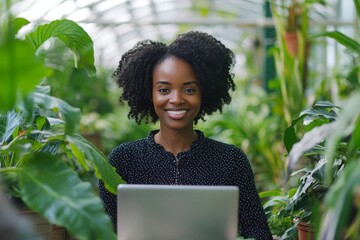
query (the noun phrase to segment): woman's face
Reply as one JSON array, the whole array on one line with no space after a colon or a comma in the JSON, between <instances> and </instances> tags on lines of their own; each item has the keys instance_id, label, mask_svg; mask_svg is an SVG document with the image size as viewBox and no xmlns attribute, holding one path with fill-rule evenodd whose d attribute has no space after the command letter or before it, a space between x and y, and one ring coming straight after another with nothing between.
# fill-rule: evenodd
<instances>
[{"instance_id":1,"label":"woman's face","mask_svg":"<svg viewBox=\"0 0 360 240\"><path fill-rule=\"evenodd\" d=\"M153 83L152 98L155 111L160 121L160 126L172 129L178 129L191 128L192 130L194 120L200 111L201 103L201 96L200 87L194 71L191 66L191 65L186 62L175 57L169 57L156 66L153 73Z\"/></svg>"}]
</instances>

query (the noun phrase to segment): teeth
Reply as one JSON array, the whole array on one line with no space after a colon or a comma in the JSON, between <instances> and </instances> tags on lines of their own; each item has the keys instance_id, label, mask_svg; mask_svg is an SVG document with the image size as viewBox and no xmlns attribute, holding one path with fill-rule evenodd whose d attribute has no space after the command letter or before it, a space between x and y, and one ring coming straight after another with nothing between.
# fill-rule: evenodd
<instances>
[{"instance_id":1,"label":"teeth","mask_svg":"<svg viewBox=\"0 0 360 240\"><path fill-rule=\"evenodd\" d=\"M178 115L183 114L187 111L185 110L181 110L177 111L168 111L169 114L174 115Z\"/></svg>"}]
</instances>

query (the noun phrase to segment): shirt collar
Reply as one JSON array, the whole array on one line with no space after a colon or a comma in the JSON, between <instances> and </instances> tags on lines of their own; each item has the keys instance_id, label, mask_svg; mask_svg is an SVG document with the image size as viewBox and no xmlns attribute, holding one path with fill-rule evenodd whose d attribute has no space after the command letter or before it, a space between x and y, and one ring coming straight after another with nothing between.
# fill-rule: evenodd
<instances>
[{"instance_id":1,"label":"shirt collar","mask_svg":"<svg viewBox=\"0 0 360 240\"><path fill-rule=\"evenodd\" d=\"M199 130L195 130L196 133L198 137L197 138L191 145L190 148L190 150L193 150L201 145L202 142L204 141L205 137L203 132ZM162 148L162 146L161 145L156 143L154 139L154 135L159 132L158 128L157 130L153 130L148 133L147 139L152 145L156 145Z\"/></svg>"}]
</instances>

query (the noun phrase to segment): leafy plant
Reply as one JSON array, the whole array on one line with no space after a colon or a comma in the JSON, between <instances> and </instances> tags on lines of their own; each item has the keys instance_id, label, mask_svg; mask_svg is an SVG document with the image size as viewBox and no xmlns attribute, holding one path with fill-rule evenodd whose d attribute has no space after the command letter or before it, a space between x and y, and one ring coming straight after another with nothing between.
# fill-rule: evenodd
<instances>
[{"instance_id":1,"label":"leafy plant","mask_svg":"<svg viewBox=\"0 0 360 240\"><path fill-rule=\"evenodd\" d=\"M337 116L335 110L338 108L329 102L317 102L314 106L303 111L298 118L293 121L291 126L285 132L284 139L284 143L289 152L287 170L290 179L286 179L288 183L283 190L273 191L261 193L262 197L266 196L271 198L263 206L270 216L268 221L278 220L285 221L288 227L280 229L277 233L284 239L293 239L296 235L296 226L300 221L309 222L312 218L313 207L317 205L321 202L329 187L325 182L325 168L326 160L321 155L324 151L323 140L324 142L324 136L320 134L322 128L320 126L336 120ZM300 169L297 164L300 162ZM293 172L296 167L297 171Z\"/></svg>"},{"instance_id":2,"label":"leafy plant","mask_svg":"<svg viewBox=\"0 0 360 240\"><path fill-rule=\"evenodd\" d=\"M132 120L127 118L128 111L129 111L127 106L120 106L112 112L102 115L94 112L92 113L83 115L81 120L80 131L84 133L86 132L101 133L97 140L98 140L102 150L105 154L105 155L109 154L113 147L118 145L122 143L142 138L148 134L150 130L152 130L158 127L157 124L145 124L138 125Z\"/></svg>"},{"instance_id":3,"label":"leafy plant","mask_svg":"<svg viewBox=\"0 0 360 240\"><path fill-rule=\"evenodd\" d=\"M48 40L48 45L52 44L50 48L42 51L38 51L37 55L45 60L47 66L51 66L52 70L51 75L47 77L47 83L51 88L51 95L65 100L71 105L81 109L82 114L86 114L96 112L102 115L111 112L114 104L110 102L109 93L111 90L111 86L109 86L108 79L109 72L101 67L97 67L97 74L89 75L85 68L77 68L75 65L75 60L71 51L60 39L54 38ZM93 84L89 84L90 81Z\"/></svg>"},{"instance_id":4,"label":"leafy plant","mask_svg":"<svg viewBox=\"0 0 360 240\"><path fill-rule=\"evenodd\" d=\"M284 143L289 153L287 165L288 177L286 181L291 180L300 174L297 184L293 184L296 190L294 194L289 194L294 191L291 187L288 193L283 193L279 196L273 195L265 206L270 206L270 213L276 217L288 216L292 218L297 217L297 221L312 221L319 239L357 239L360 232L358 189L360 181L357 173L360 157L360 129L360 112L358 106L360 99L360 93L357 89L338 104L341 108L327 101L318 101L310 108L302 111L298 118L293 118L289 128L285 131ZM360 54L359 42L339 32L327 32L316 35L315 37L329 37L333 38L346 47L355 62L358 62ZM293 226L287 229L281 239L290 239L296 233L294 230L297 222ZM356 81L360 81L358 64L354 64L353 70ZM356 0L354 1L359 17L360 2Z\"/></svg>"},{"instance_id":5,"label":"leafy plant","mask_svg":"<svg viewBox=\"0 0 360 240\"><path fill-rule=\"evenodd\" d=\"M319 205L323 204L324 198L333 185L341 175L350 159L349 153L355 154L359 146L353 143L360 137L356 134L351 138L347 138L349 132L345 129L355 129L359 128L358 121L354 121L353 117L359 116L360 111L354 111L355 102L360 100L360 95L356 94L344 103L344 109L337 115L338 107L328 102L318 102L311 108L303 111L300 115L285 132L284 141L290 152L288 158L289 159L287 169L290 178L301 174L296 187L290 189L288 193L283 193L278 195L266 193L261 193L273 197L263 206L272 214L274 219L296 219L295 223L284 232L281 239L291 239L296 233L294 230L298 222L302 221L306 222L310 222L314 220L314 208ZM327 153L328 145L331 140L336 134L338 128L343 133L342 140L336 148L336 161L329 162L329 156ZM299 168L299 164L304 166L294 172L295 168ZM302 133L303 135L300 140L297 134ZM329 181L326 176L331 176ZM300 122L304 124L299 126Z\"/></svg>"},{"instance_id":6,"label":"leafy plant","mask_svg":"<svg viewBox=\"0 0 360 240\"><path fill-rule=\"evenodd\" d=\"M304 102L307 85L308 68L307 63L310 47L310 39L308 35L309 29L309 11L314 4L325 4L324 0L305 0L301 1L295 0L290 1L281 1L280 5L277 1L271 1L272 7L272 11L277 37L277 45L273 48L271 52L274 56L277 75L276 80L272 82L270 87L274 90L279 91L283 100L279 103L282 109L281 114L288 125L291 124L292 119L296 118L301 111L305 106L306 102Z\"/></svg>"},{"instance_id":7,"label":"leafy plant","mask_svg":"<svg viewBox=\"0 0 360 240\"><path fill-rule=\"evenodd\" d=\"M289 171L293 167L302 151L307 151L316 149L316 145L323 141L325 146L321 150L317 149L318 153L325 160L324 179L324 183L328 186L329 190L326 194L322 207L323 211L318 211L323 217L318 217L317 226L319 239L337 239L341 238L354 239L358 237L360 232L359 215L358 211L359 207L357 188L359 187L360 179L357 171L355 170L359 168L360 152L360 111L358 107L360 100L360 94L359 90L355 90L342 104L342 110L337 119L321 126L308 133L303 138L312 139L306 144L298 144L299 148L292 148L289 158ZM360 50L360 46L359 42L339 32L325 32L317 36L325 36L333 38L346 47L349 52L351 52L355 62L359 62ZM353 67L358 82L360 82L360 77L358 65L356 63ZM354 0L354 4L356 8L358 16L360 17L360 1ZM306 140L302 140L299 142L306 142Z\"/></svg>"},{"instance_id":8,"label":"leafy plant","mask_svg":"<svg viewBox=\"0 0 360 240\"><path fill-rule=\"evenodd\" d=\"M337 194L348 196L353 196L355 184L358 179L354 176L348 176L349 179L354 178L354 180L345 183L346 180L337 180L343 178L349 174L346 173L344 177L344 171L349 168L349 163L355 162L359 165L360 155L359 150L360 146L358 141L359 137L360 122L359 120L360 112L357 108L357 105L360 100L360 92L354 94L344 103L343 108L338 117L332 111L326 112L324 108L333 108L332 104L324 103L320 103L321 109L315 109L306 112L315 114L304 116L299 117L305 121L321 123L320 125L314 124L315 127L305 133L301 140L293 145L289 155L288 172L292 172L303 155L314 160L318 159L314 167L305 172L299 183L297 192L292 198L288 205L284 208L289 214L300 209L305 213L305 217L301 216L300 220L311 221L313 217L314 207L318 204L323 204L324 198L326 199L325 204L329 204L333 207L343 208L345 204L351 206L351 198L347 202L343 201L339 202L339 198L335 197L333 188L338 189L340 183L346 191L342 192L338 190ZM325 222L320 223L321 228L334 228L339 230L328 238L329 232L322 231L321 233L329 239L338 239L340 233L345 225L351 220L345 210L336 217L332 215L330 219L335 219L340 218L339 222L335 221L339 226L333 225L333 220L328 219L330 216L325 217ZM291 146L292 138L292 134L288 134L287 139ZM352 163L350 168L356 167Z\"/></svg>"},{"instance_id":9,"label":"leafy plant","mask_svg":"<svg viewBox=\"0 0 360 240\"><path fill-rule=\"evenodd\" d=\"M284 214L279 214L279 211L286 207L289 202L291 198L296 192L296 188L293 188L288 191L280 190L274 190L261 192L259 195L262 200L269 199L263 205L266 215L267 215L269 227L271 231L272 235L277 237L281 236L285 239L296 239L296 231L293 221L294 216L284 216Z\"/></svg>"},{"instance_id":10,"label":"leafy plant","mask_svg":"<svg viewBox=\"0 0 360 240\"><path fill-rule=\"evenodd\" d=\"M0 173L4 180L4 190L13 197L19 197L30 208L38 212L54 224L66 227L70 233L80 239L116 239L110 221L103 210L101 202L90 183L82 179L86 174L90 175L94 174L106 183L107 188L115 194L117 184L123 181L108 163L105 156L90 143L77 133L81 117L79 109L72 107L63 100L49 95L50 89L46 84L46 79L52 74L52 67L37 53L47 51L43 44L48 40L55 37L64 42L74 55L76 66L85 69L88 74L95 74L92 40L84 30L74 22L66 19L54 21L40 26L33 31L25 35L24 39L16 38L17 31L29 22L24 19L14 19L8 10L3 12L7 17L1 23L0 50L0 70L2 77L0 83L1 87L0 94ZM7 10L11 4L7 2Z\"/></svg>"}]
</instances>

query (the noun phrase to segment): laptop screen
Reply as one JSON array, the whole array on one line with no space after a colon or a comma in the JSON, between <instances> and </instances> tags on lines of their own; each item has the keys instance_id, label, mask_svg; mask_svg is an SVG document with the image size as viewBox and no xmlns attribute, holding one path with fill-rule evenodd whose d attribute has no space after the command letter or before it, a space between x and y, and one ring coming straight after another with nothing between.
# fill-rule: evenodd
<instances>
[{"instance_id":1,"label":"laptop screen","mask_svg":"<svg viewBox=\"0 0 360 240\"><path fill-rule=\"evenodd\" d=\"M238 207L238 201L239 191L237 187L233 186L194 186L172 185L146 185L122 184L118 186L118 202L117 225L118 240L183 240L187 239L206 240L235 240L237 235Z\"/></svg>"}]
</instances>

